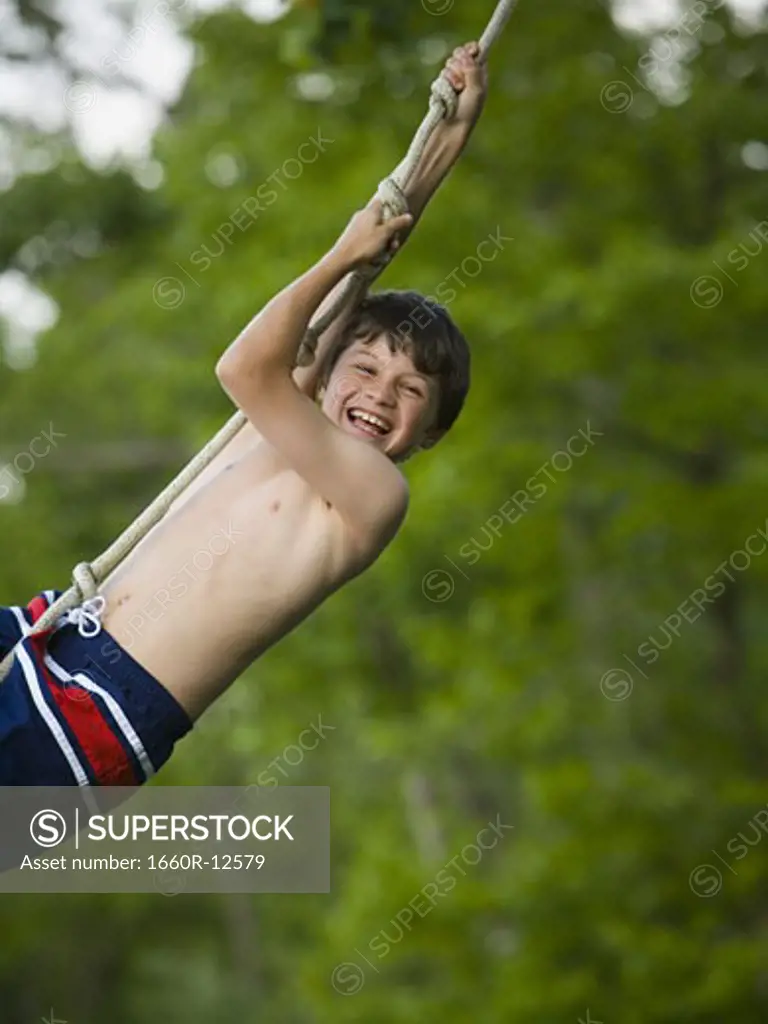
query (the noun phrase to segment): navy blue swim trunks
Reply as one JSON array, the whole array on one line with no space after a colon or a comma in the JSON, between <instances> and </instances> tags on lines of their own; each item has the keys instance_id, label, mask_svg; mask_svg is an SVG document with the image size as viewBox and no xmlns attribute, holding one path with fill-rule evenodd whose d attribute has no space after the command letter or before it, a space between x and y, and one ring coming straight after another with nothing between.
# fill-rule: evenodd
<instances>
[{"instance_id":1,"label":"navy blue swim trunks","mask_svg":"<svg viewBox=\"0 0 768 1024\"><path fill-rule=\"evenodd\" d=\"M154 775L170 756L177 741L192 729L193 723L174 697L104 630L98 618L104 601L98 597L60 619L52 629L39 637L28 637L30 628L61 593L46 590L25 607L0 607L0 660L13 648L16 654L11 672L0 686L0 786L138 786Z\"/></svg>"}]
</instances>

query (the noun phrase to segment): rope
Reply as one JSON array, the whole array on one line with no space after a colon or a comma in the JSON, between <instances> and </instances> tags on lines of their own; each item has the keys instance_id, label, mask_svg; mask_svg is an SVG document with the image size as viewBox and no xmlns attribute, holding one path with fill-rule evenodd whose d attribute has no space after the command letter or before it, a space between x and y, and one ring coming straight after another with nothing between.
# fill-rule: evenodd
<instances>
[{"instance_id":1,"label":"rope","mask_svg":"<svg viewBox=\"0 0 768 1024\"><path fill-rule=\"evenodd\" d=\"M383 201L385 219L407 212L408 208L404 198L404 193L425 151L431 136L441 120L451 118L455 113L458 102L458 95L442 72L432 84L428 112L413 139L406 156L387 181L379 185L377 197ZM351 274L344 289L326 313L313 324L306 333L299 355L298 366L309 366L313 361L319 338L354 298L356 304L358 297L383 271L386 263L379 268L361 270ZM499 0L492 16L479 42L479 61L485 62L491 47L500 36L518 1L514 0ZM397 206L392 200L391 185L403 199L404 206Z\"/></svg>"},{"instance_id":2,"label":"rope","mask_svg":"<svg viewBox=\"0 0 768 1024\"><path fill-rule=\"evenodd\" d=\"M52 604L35 624L32 634L42 633L52 628L62 616L96 595L100 585L161 520L173 503L236 435L247 421L245 415L239 410L136 520L92 563L80 563L73 571L73 585ZM376 195L383 202L385 220L409 211L405 191L436 127L444 119L449 119L455 114L459 96L442 73L432 84L428 112L415 135L405 158L391 176L380 183ZM351 274L341 294L326 313L310 326L302 343L297 362L301 367L313 363L319 338L353 299L355 307L371 284L391 261L392 255ZM490 48L501 34L518 0L500 0L479 42L479 60L485 61ZM15 656L12 650L0 664L0 684L7 677Z\"/></svg>"},{"instance_id":3,"label":"rope","mask_svg":"<svg viewBox=\"0 0 768 1024\"><path fill-rule=\"evenodd\" d=\"M29 635L33 635L51 629L62 616L97 594L100 585L164 516L173 502L179 497L213 459L239 431L247 418L239 410L149 506L117 539L109 548L92 563L81 563L72 571L73 585L50 606L35 624ZM13 663L14 654L12 650L0 664L0 685L7 676Z\"/></svg>"}]
</instances>

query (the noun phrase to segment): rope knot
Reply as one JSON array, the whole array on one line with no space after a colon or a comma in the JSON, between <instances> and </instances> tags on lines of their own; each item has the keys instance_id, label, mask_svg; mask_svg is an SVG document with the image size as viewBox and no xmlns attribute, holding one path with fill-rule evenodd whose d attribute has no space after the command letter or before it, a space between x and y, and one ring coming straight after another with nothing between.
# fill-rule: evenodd
<instances>
[{"instance_id":1,"label":"rope knot","mask_svg":"<svg viewBox=\"0 0 768 1024\"><path fill-rule=\"evenodd\" d=\"M380 181L377 192L377 198L384 204L385 219L389 219L409 213L409 206L403 190L394 178L390 177Z\"/></svg>"},{"instance_id":2,"label":"rope knot","mask_svg":"<svg viewBox=\"0 0 768 1024\"><path fill-rule=\"evenodd\" d=\"M431 89L431 104L441 106L443 111L442 115L445 119L450 120L455 116L458 108L459 96L457 92L445 76L441 73L432 84Z\"/></svg>"},{"instance_id":3,"label":"rope knot","mask_svg":"<svg viewBox=\"0 0 768 1024\"><path fill-rule=\"evenodd\" d=\"M300 368L311 366L314 362L320 334L316 326L310 325L306 330L298 352L296 364Z\"/></svg>"},{"instance_id":4,"label":"rope knot","mask_svg":"<svg viewBox=\"0 0 768 1024\"><path fill-rule=\"evenodd\" d=\"M92 599L98 595L98 584L94 574L93 567L88 563L84 562L78 564L73 570L72 577L74 586L77 590L79 603Z\"/></svg>"}]
</instances>

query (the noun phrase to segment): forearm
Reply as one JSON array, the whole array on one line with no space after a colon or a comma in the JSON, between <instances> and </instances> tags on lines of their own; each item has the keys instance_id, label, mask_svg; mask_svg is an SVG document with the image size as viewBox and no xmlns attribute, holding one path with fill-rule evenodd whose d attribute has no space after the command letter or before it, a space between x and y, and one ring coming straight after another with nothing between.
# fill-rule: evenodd
<instances>
[{"instance_id":1,"label":"forearm","mask_svg":"<svg viewBox=\"0 0 768 1024\"><path fill-rule=\"evenodd\" d=\"M423 213L429 202L460 157L470 137L472 128L462 123L441 122L431 136L423 154L415 169L410 182L406 185L405 194L409 209L414 219L414 226Z\"/></svg>"},{"instance_id":2,"label":"forearm","mask_svg":"<svg viewBox=\"0 0 768 1024\"><path fill-rule=\"evenodd\" d=\"M352 273L348 273L334 286L322 301L312 319L312 323L317 323L325 314L330 309L338 303L342 295L347 296L334 320L319 336L312 361L309 365L298 366L294 369L293 376L297 387L306 394L313 395L329 352L335 345L356 307L359 300L359 289L347 290Z\"/></svg>"},{"instance_id":3,"label":"forearm","mask_svg":"<svg viewBox=\"0 0 768 1024\"><path fill-rule=\"evenodd\" d=\"M300 345L310 321L323 301L339 284L351 269L332 248L326 256L272 299L241 333L222 356L217 367L217 375L256 376L260 373L267 375L272 372L290 373L295 365Z\"/></svg>"}]
</instances>

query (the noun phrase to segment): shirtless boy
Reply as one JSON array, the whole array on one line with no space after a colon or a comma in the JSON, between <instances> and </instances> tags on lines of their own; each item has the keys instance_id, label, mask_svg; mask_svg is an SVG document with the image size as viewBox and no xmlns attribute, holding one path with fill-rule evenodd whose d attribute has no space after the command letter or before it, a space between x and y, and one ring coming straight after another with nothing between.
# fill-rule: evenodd
<instances>
[{"instance_id":1,"label":"shirtless boy","mask_svg":"<svg viewBox=\"0 0 768 1024\"><path fill-rule=\"evenodd\" d=\"M103 586L100 595L67 615L43 637L23 637L58 594L47 590L25 608L0 608L0 657L16 645L14 667L0 689L0 785L139 785L158 770L204 710L265 650L296 626L335 590L370 566L393 539L407 514L408 488L397 464L418 450L431 447L455 421L470 383L467 344L443 307L410 292L371 294L357 310L349 310L321 337L313 366L295 369L301 340L313 316L335 298L350 271L386 256L405 239L463 149L480 114L487 90L487 75L475 42L456 49L446 65L446 75L459 94L457 113L437 128L406 192L410 214L384 221L378 200L356 214L330 252L262 309L222 356L215 370L222 387L248 419L244 427ZM182 588L180 568L205 551L207 569Z\"/></svg>"}]
</instances>

